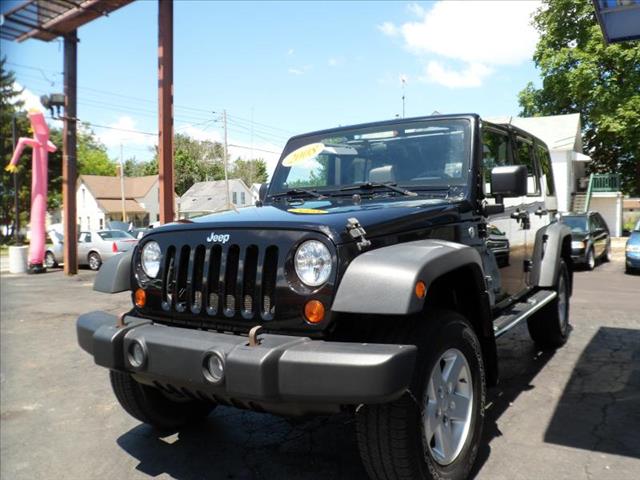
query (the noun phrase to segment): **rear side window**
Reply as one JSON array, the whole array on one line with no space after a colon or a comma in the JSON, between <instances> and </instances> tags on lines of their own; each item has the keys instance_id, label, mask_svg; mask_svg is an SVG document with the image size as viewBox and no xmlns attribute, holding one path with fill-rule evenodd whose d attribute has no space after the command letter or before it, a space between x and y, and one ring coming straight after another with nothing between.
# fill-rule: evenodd
<instances>
[{"instance_id":1,"label":"rear side window","mask_svg":"<svg viewBox=\"0 0 640 480\"><path fill-rule=\"evenodd\" d=\"M548 149L542 145L536 144L536 151L537 157L540 167L541 173L541 177L547 196L555 196L555 188L552 165Z\"/></svg>"},{"instance_id":2,"label":"rear side window","mask_svg":"<svg viewBox=\"0 0 640 480\"><path fill-rule=\"evenodd\" d=\"M530 141L526 140L521 137L517 137L517 164L526 166L528 171L527 191L527 195L534 196L540 196L539 180L535 160L534 161L533 145Z\"/></svg>"},{"instance_id":3,"label":"rear side window","mask_svg":"<svg viewBox=\"0 0 640 480\"><path fill-rule=\"evenodd\" d=\"M111 232L98 232L98 235L104 240L106 240L112 238Z\"/></svg>"},{"instance_id":4,"label":"rear side window","mask_svg":"<svg viewBox=\"0 0 640 480\"><path fill-rule=\"evenodd\" d=\"M495 167L509 165L509 139L508 135L494 130L484 129L482 134L483 152L483 165L482 172L483 178L484 192L487 196L491 194L491 170Z\"/></svg>"}]
</instances>

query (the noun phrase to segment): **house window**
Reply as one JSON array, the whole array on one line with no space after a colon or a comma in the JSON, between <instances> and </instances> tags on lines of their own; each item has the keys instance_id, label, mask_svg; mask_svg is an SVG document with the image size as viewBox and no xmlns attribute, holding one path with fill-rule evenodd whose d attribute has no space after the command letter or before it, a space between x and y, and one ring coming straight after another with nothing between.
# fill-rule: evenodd
<instances>
[{"instance_id":1,"label":"house window","mask_svg":"<svg viewBox=\"0 0 640 480\"><path fill-rule=\"evenodd\" d=\"M79 215L78 220L78 226L81 230L82 228L82 219Z\"/></svg>"},{"instance_id":2,"label":"house window","mask_svg":"<svg viewBox=\"0 0 640 480\"><path fill-rule=\"evenodd\" d=\"M156 214L156 221L159 221L160 219L160 215L159 214L160 213Z\"/></svg>"},{"instance_id":3,"label":"house window","mask_svg":"<svg viewBox=\"0 0 640 480\"><path fill-rule=\"evenodd\" d=\"M104 227L104 220L105 219L101 218L99 220L99 228L101 231Z\"/></svg>"},{"instance_id":4,"label":"house window","mask_svg":"<svg viewBox=\"0 0 640 480\"><path fill-rule=\"evenodd\" d=\"M237 197L237 192L233 192L232 195L232 203L237 205L238 204Z\"/></svg>"},{"instance_id":5,"label":"house window","mask_svg":"<svg viewBox=\"0 0 640 480\"><path fill-rule=\"evenodd\" d=\"M85 200L86 194L85 188L82 188L81 193L82 191L82 205L84 209L86 205L86 198Z\"/></svg>"},{"instance_id":6,"label":"house window","mask_svg":"<svg viewBox=\"0 0 640 480\"><path fill-rule=\"evenodd\" d=\"M246 201L245 192L241 192L240 195L241 200L241 204L244 205L246 204Z\"/></svg>"},{"instance_id":7,"label":"house window","mask_svg":"<svg viewBox=\"0 0 640 480\"><path fill-rule=\"evenodd\" d=\"M87 216L87 230L91 230L91 225L90 216Z\"/></svg>"}]
</instances>

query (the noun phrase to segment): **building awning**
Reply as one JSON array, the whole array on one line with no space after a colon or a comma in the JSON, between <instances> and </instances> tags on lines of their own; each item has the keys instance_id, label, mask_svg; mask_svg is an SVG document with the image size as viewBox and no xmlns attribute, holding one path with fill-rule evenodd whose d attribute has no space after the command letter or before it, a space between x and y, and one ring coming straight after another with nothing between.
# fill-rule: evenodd
<instances>
[{"instance_id":1,"label":"building awning","mask_svg":"<svg viewBox=\"0 0 640 480\"><path fill-rule=\"evenodd\" d=\"M101 209L105 213L118 213L122 212L122 201L119 199L97 199L98 204ZM147 213L147 211L143 208L141 204L134 200L130 199L125 199L125 213Z\"/></svg>"}]
</instances>

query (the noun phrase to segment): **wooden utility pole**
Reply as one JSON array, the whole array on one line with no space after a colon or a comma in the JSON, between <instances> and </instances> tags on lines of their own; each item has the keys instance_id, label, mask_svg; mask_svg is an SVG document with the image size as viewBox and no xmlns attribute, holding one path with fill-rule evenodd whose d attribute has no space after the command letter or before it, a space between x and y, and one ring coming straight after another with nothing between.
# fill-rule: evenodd
<instances>
[{"instance_id":1,"label":"wooden utility pole","mask_svg":"<svg viewBox=\"0 0 640 480\"><path fill-rule=\"evenodd\" d=\"M159 105L159 139L158 146L159 168L160 212L160 222L163 224L174 221L174 185L173 162L173 0L158 0L158 83Z\"/></svg>"},{"instance_id":2,"label":"wooden utility pole","mask_svg":"<svg viewBox=\"0 0 640 480\"><path fill-rule=\"evenodd\" d=\"M68 275L77 275L77 224L76 195L77 169L76 143L77 97L77 30L73 31L64 36L64 86L65 100L63 136L63 163L62 167L63 179L62 191L63 197L64 227L64 272Z\"/></svg>"},{"instance_id":3,"label":"wooden utility pole","mask_svg":"<svg viewBox=\"0 0 640 480\"><path fill-rule=\"evenodd\" d=\"M224 166L225 184L226 196L227 210L231 210L230 194L229 190L228 171L228 142L227 125L227 121L226 108L223 112L224 139Z\"/></svg>"},{"instance_id":4,"label":"wooden utility pole","mask_svg":"<svg viewBox=\"0 0 640 480\"><path fill-rule=\"evenodd\" d=\"M121 143L120 148L120 166L119 164L120 172L120 178L121 200L122 222L126 221L125 195L124 167L123 158L123 146Z\"/></svg>"}]
</instances>

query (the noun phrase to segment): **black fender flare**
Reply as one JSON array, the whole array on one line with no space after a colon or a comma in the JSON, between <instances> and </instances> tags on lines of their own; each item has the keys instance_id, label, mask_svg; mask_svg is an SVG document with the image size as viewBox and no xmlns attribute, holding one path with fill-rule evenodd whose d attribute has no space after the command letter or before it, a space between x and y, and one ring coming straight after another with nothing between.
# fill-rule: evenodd
<instances>
[{"instance_id":1,"label":"black fender flare","mask_svg":"<svg viewBox=\"0 0 640 480\"><path fill-rule=\"evenodd\" d=\"M117 293L130 290L131 286L131 265L134 248L123 253L115 255L102 263L100 270L98 270L94 283L93 289L100 292L107 293Z\"/></svg>"},{"instance_id":2,"label":"black fender flare","mask_svg":"<svg viewBox=\"0 0 640 480\"><path fill-rule=\"evenodd\" d=\"M571 285L573 282L572 276L571 253L571 231L569 227L559 222L555 222L539 229L536 233L532 259L531 284L540 288L555 288L560 262L564 255L565 262L569 262L569 270L571 277ZM570 294L573 287L570 286Z\"/></svg>"},{"instance_id":3,"label":"black fender flare","mask_svg":"<svg viewBox=\"0 0 640 480\"><path fill-rule=\"evenodd\" d=\"M482 273L482 262L479 253L472 247L449 241L430 239L397 244L365 252L354 259L347 268L339 284L332 307L333 312L393 315L406 315L419 312L423 309L425 298L418 298L414 291L417 281L423 281L427 288L428 297L429 287L438 277L463 266L476 264Z\"/></svg>"}]
</instances>

